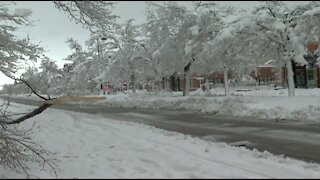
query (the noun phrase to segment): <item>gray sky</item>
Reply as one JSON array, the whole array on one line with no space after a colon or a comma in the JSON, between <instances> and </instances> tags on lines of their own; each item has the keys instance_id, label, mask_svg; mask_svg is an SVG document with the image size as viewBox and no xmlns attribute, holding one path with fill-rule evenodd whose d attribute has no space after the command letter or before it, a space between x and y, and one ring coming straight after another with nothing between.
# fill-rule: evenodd
<instances>
[{"instance_id":1,"label":"gray sky","mask_svg":"<svg viewBox=\"0 0 320 180\"><path fill-rule=\"evenodd\" d=\"M62 59L68 56L71 52L65 42L67 38L74 38L84 45L84 41L89 38L89 31L85 29L80 25L70 21L65 13L55 8L53 2L47 1L16 1L16 6L12 8L30 8L33 12L30 19L34 22L32 26L19 29L17 35L20 37L26 37L29 33L29 36L33 42L38 43L48 51L46 55L57 62L60 68L65 63ZM121 17L118 22L125 22L126 19L132 18L136 19L137 24L143 23L145 21L144 12L146 5L144 1L119 1L116 6L113 12ZM259 3L256 1L221 1L219 3L245 9L254 7ZM9 83L13 83L13 81L0 73L0 85ZM190 1L180 1L181 4L190 4Z\"/></svg>"}]
</instances>

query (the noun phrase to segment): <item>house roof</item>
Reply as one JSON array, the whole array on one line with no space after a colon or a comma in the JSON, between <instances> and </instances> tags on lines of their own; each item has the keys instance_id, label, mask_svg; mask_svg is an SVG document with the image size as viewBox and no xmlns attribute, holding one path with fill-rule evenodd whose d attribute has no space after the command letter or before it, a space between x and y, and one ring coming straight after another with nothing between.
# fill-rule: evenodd
<instances>
[{"instance_id":1,"label":"house roof","mask_svg":"<svg viewBox=\"0 0 320 180\"><path fill-rule=\"evenodd\" d=\"M307 44L307 51L314 53L318 48L319 44L319 42L311 42Z\"/></svg>"},{"instance_id":2,"label":"house roof","mask_svg":"<svg viewBox=\"0 0 320 180\"><path fill-rule=\"evenodd\" d=\"M263 67L261 68L266 67L274 67L274 65L268 64L262 64L264 65L260 65L257 67Z\"/></svg>"},{"instance_id":3,"label":"house roof","mask_svg":"<svg viewBox=\"0 0 320 180\"><path fill-rule=\"evenodd\" d=\"M275 76L275 72L273 67L271 66L265 67L267 66L262 67L264 66L259 66L258 69L258 77L271 77ZM249 74L253 77L255 77L255 70L251 70L253 71Z\"/></svg>"},{"instance_id":4,"label":"house roof","mask_svg":"<svg viewBox=\"0 0 320 180\"><path fill-rule=\"evenodd\" d=\"M269 64L275 61L271 59L266 62L263 64Z\"/></svg>"}]
</instances>

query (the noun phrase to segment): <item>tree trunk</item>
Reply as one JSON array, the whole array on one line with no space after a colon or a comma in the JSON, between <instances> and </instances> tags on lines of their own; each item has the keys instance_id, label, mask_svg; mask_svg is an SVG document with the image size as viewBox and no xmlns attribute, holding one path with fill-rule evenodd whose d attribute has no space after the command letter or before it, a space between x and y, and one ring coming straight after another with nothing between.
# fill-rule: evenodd
<instances>
[{"instance_id":1,"label":"tree trunk","mask_svg":"<svg viewBox=\"0 0 320 180\"><path fill-rule=\"evenodd\" d=\"M189 71L185 72L184 73L184 87L183 96L188 96L189 95L190 83Z\"/></svg>"},{"instance_id":2,"label":"tree trunk","mask_svg":"<svg viewBox=\"0 0 320 180\"><path fill-rule=\"evenodd\" d=\"M225 96L229 97L230 96L229 87L228 78L228 74L227 76L228 69L225 63L223 69L224 67L224 82L225 92Z\"/></svg>"},{"instance_id":3,"label":"tree trunk","mask_svg":"<svg viewBox=\"0 0 320 180\"><path fill-rule=\"evenodd\" d=\"M146 82L144 82L142 86L142 91L145 92L145 90Z\"/></svg>"},{"instance_id":4,"label":"tree trunk","mask_svg":"<svg viewBox=\"0 0 320 180\"><path fill-rule=\"evenodd\" d=\"M127 91L129 91L130 87L130 81L127 81Z\"/></svg>"},{"instance_id":5,"label":"tree trunk","mask_svg":"<svg viewBox=\"0 0 320 180\"><path fill-rule=\"evenodd\" d=\"M166 91L170 92L171 91L170 86L170 78L166 77Z\"/></svg>"},{"instance_id":6,"label":"tree trunk","mask_svg":"<svg viewBox=\"0 0 320 180\"><path fill-rule=\"evenodd\" d=\"M290 61L287 61L286 65L287 71L288 87L288 95L291 96L295 96L295 88L294 79L293 75L294 76L292 64L292 63L291 59Z\"/></svg>"},{"instance_id":7,"label":"tree trunk","mask_svg":"<svg viewBox=\"0 0 320 180\"><path fill-rule=\"evenodd\" d=\"M155 77L153 81L154 90L156 95L160 95L162 81L161 83L161 77L158 76L160 76L156 68L153 66L154 74L155 72L154 76L155 74L154 78Z\"/></svg>"},{"instance_id":8,"label":"tree trunk","mask_svg":"<svg viewBox=\"0 0 320 180\"><path fill-rule=\"evenodd\" d=\"M209 92L210 90L209 81L208 77L206 77L205 84L206 92Z\"/></svg>"},{"instance_id":9,"label":"tree trunk","mask_svg":"<svg viewBox=\"0 0 320 180\"><path fill-rule=\"evenodd\" d=\"M189 63L185 66L184 71L184 85L183 96L188 96L189 94L190 82L190 78L189 73L190 75L190 69L191 63Z\"/></svg>"},{"instance_id":10,"label":"tree trunk","mask_svg":"<svg viewBox=\"0 0 320 180\"><path fill-rule=\"evenodd\" d=\"M160 88L161 84L161 81L159 79L161 78L156 77L153 82L154 90L156 95L160 95L160 91L161 87Z\"/></svg>"},{"instance_id":11,"label":"tree trunk","mask_svg":"<svg viewBox=\"0 0 320 180\"><path fill-rule=\"evenodd\" d=\"M131 78L132 84L132 92L135 93L136 93L136 79L135 74L132 74Z\"/></svg>"},{"instance_id":12,"label":"tree trunk","mask_svg":"<svg viewBox=\"0 0 320 180\"><path fill-rule=\"evenodd\" d=\"M161 92L163 83L161 79L158 83L158 88L159 94Z\"/></svg>"},{"instance_id":13,"label":"tree trunk","mask_svg":"<svg viewBox=\"0 0 320 180\"><path fill-rule=\"evenodd\" d=\"M257 59L254 61L256 62L255 65L255 75L256 79L255 84L255 89L258 90L258 70Z\"/></svg>"}]
</instances>

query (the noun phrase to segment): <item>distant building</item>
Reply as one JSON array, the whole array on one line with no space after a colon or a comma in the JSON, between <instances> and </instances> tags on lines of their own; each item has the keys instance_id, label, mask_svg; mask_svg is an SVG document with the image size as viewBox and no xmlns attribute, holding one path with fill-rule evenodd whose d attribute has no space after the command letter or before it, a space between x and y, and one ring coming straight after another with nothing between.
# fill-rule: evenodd
<instances>
[{"instance_id":1,"label":"distant building","mask_svg":"<svg viewBox=\"0 0 320 180\"><path fill-rule=\"evenodd\" d=\"M252 71L250 74L251 77L255 79L258 83L258 85L262 85L277 84L277 83L280 78L277 76L276 69L274 66L268 63L267 63L263 65L259 65L257 68L257 72L256 74L256 70L252 70ZM270 62L272 61L267 61Z\"/></svg>"},{"instance_id":2,"label":"distant building","mask_svg":"<svg viewBox=\"0 0 320 180\"><path fill-rule=\"evenodd\" d=\"M298 88L320 88L320 77L319 64L317 64L317 59L320 55L320 51L319 42L311 42L307 44L306 49L308 53L304 56L305 60L309 63L306 65L300 65L296 63L292 63L293 67L294 77L295 87ZM287 86L287 82L286 71L285 67L282 67L281 75L282 81L283 86Z\"/></svg>"},{"instance_id":3,"label":"distant building","mask_svg":"<svg viewBox=\"0 0 320 180\"><path fill-rule=\"evenodd\" d=\"M320 71L319 64L317 64L317 60L320 56L320 49L319 42L311 42L306 45L307 53L304 57L308 63L307 65L301 65L292 62L292 67L293 67L295 87L298 88L320 88ZM251 77L258 82L258 85L270 85L272 84L281 85L286 88L287 84L287 73L285 67L278 68L271 63L275 60L270 60L262 65L258 65L257 70L257 74L255 69L252 70L250 74ZM219 86L223 86L224 80L223 71L218 72L213 72L208 75L199 74L195 74L191 75L190 82L190 91L196 90L200 88L204 89L205 85L206 78L208 78L210 87L211 88ZM168 78L163 78L163 80L158 82L164 89L169 89L173 91L183 91L184 87L184 79L182 74L178 74L173 75ZM228 77L229 81L235 79L235 70L228 70Z\"/></svg>"},{"instance_id":4,"label":"distant building","mask_svg":"<svg viewBox=\"0 0 320 180\"><path fill-rule=\"evenodd\" d=\"M205 81L207 77L208 78L210 87L211 88L219 86L223 86L224 82L224 79L223 72L213 72L206 76L205 75L193 74L192 73L190 80L190 91L194 91L201 88L204 89L205 85ZM171 89L173 91L183 91L184 87L184 79L182 75L177 74L169 77L169 89ZM229 70L228 73L228 79L234 79L235 75L234 70Z\"/></svg>"}]
</instances>

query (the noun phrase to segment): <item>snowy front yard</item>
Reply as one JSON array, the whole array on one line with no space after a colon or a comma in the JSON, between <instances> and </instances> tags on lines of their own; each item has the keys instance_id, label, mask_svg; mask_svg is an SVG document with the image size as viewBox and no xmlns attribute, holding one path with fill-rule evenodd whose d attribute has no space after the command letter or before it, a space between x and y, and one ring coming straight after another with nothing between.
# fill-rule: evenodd
<instances>
[{"instance_id":1,"label":"snowy front yard","mask_svg":"<svg viewBox=\"0 0 320 180\"><path fill-rule=\"evenodd\" d=\"M262 153L241 148L229 146L223 143L215 143L173 132L166 131L140 124L116 121L99 116L52 109L48 109L41 114L21 124L21 126L26 127L30 126L34 120L41 127L35 131L33 136L35 140L41 142L44 148L53 152L57 152L58 164L59 165L58 178L316 178L320 177L320 166L316 164L305 163L305 162L272 155L266 151ZM32 177L47 178L55 178L54 174L44 171L40 171L41 167L32 165L31 173ZM25 176L0 167L0 178L24 178ZM19 111L32 108L32 107L13 103L12 111Z\"/></svg>"}]
</instances>

